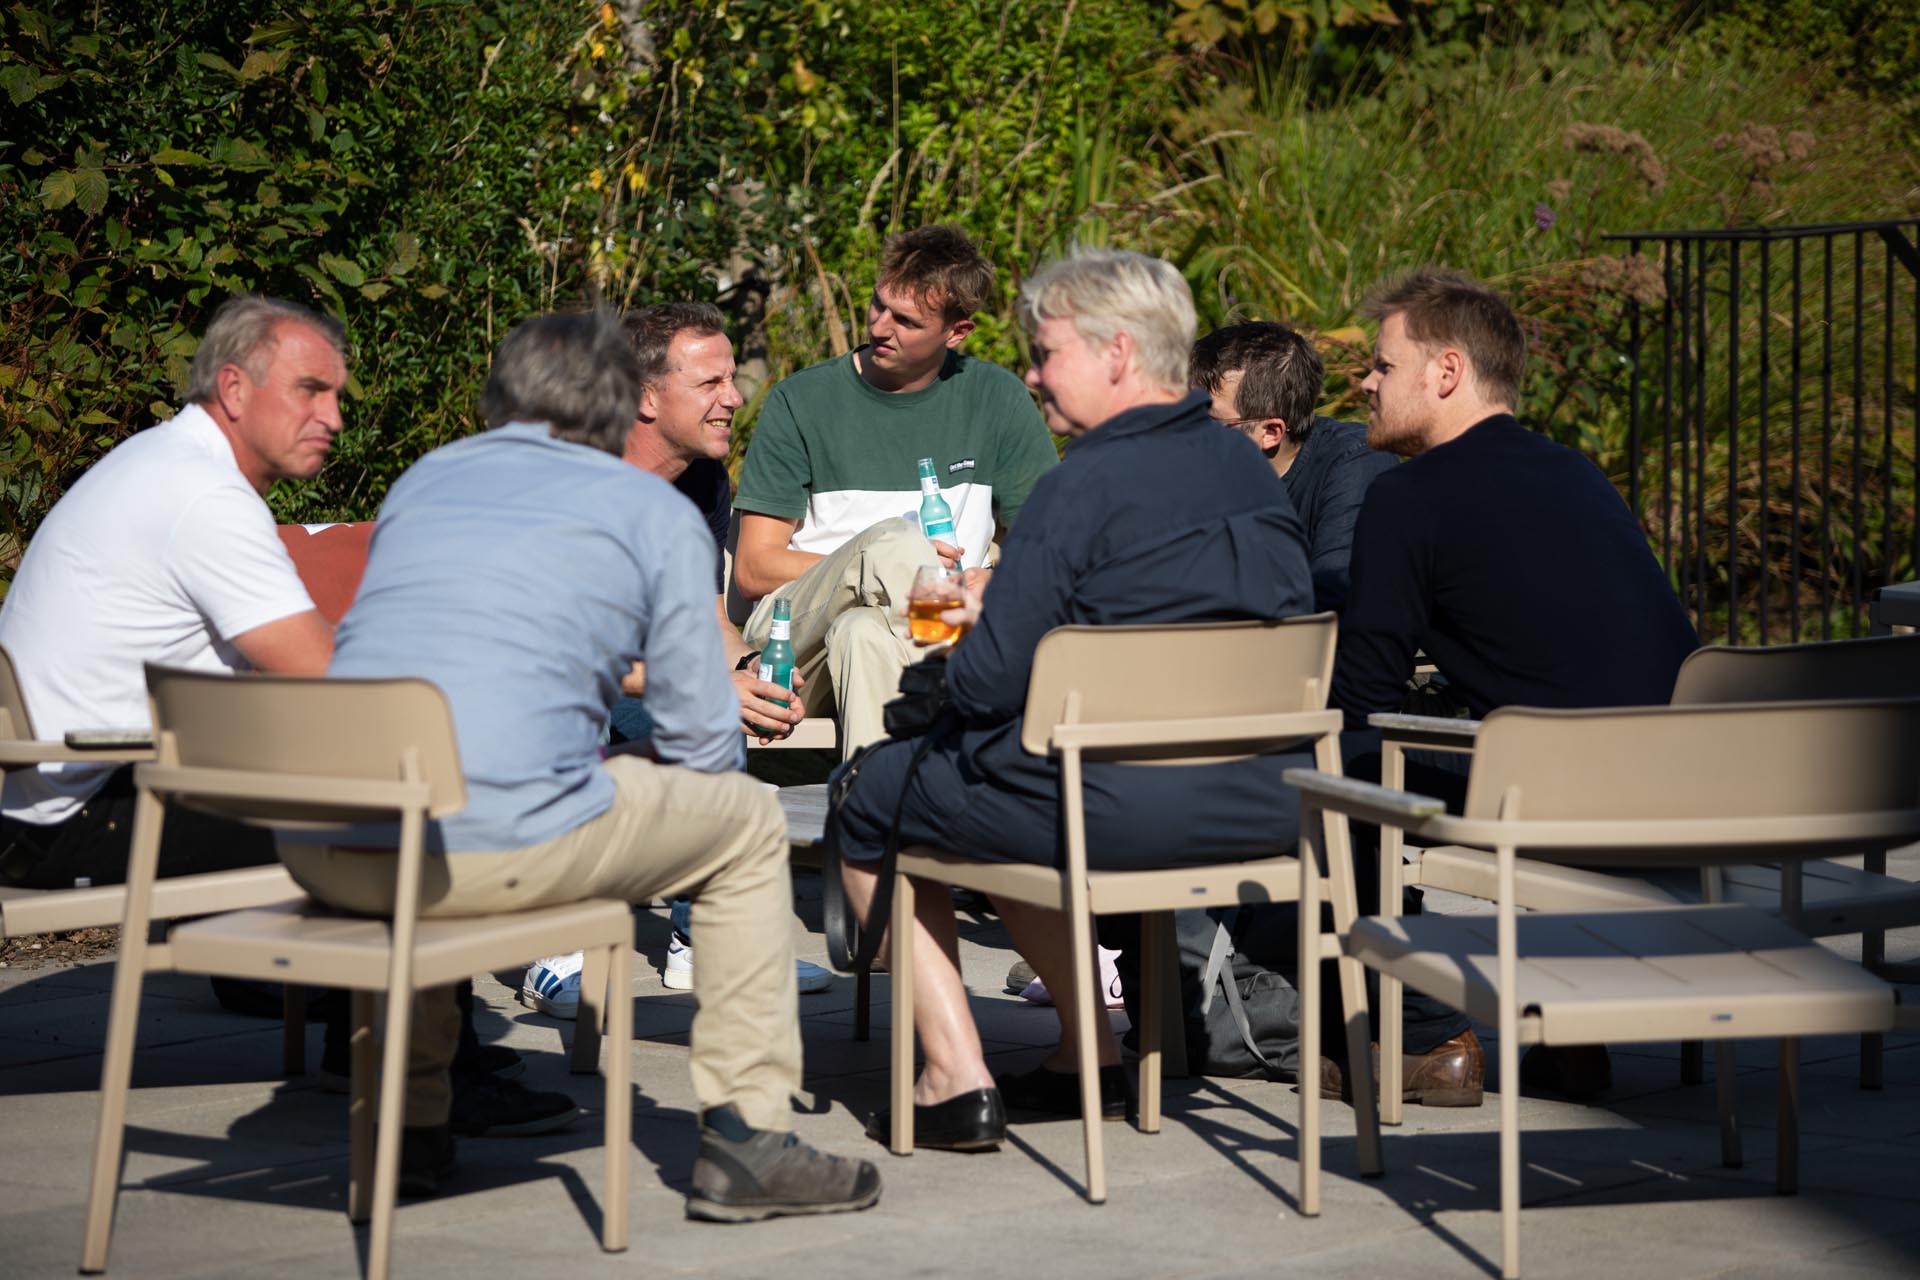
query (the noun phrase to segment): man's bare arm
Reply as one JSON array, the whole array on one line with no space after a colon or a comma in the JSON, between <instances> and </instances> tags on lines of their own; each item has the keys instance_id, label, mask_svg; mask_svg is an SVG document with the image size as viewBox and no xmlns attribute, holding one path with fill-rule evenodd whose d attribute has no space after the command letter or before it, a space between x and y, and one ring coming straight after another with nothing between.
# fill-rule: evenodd
<instances>
[{"instance_id":1,"label":"man's bare arm","mask_svg":"<svg viewBox=\"0 0 1920 1280\"><path fill-rule=\"evenodd\" d=\"M824 557L818 554L791 550L788 545L798 524L798 519L785 519L752 512L742 512L733 565L734 582L743 599L756 601L799 577Z\"/></svg>"},{"instance_id":2,"label":"man's bare arm","mask_svg":"<svg viewBox=\"0 0 1920 1280\"><path fill-rule=\"evenodd\" d=\"M232 643L255 671L271 674L300 675L325 675L332 655L334 640L333 626L315 609L287 616L251 629L234 637Z\"/></svg>"}]
</instances>

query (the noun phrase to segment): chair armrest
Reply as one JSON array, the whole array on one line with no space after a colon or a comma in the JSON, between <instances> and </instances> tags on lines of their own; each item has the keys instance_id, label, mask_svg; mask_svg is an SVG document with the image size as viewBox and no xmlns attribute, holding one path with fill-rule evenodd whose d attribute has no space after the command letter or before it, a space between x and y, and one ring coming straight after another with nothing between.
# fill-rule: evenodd
<instances>
[{"instance_id":1,"label":"chair armrest","mask_svg":"<svg viewBox=\"0 0 1920 1280\"><path fill-rule=\"evenodd\" d=\"M1476 739L1482 722L1478 720L1397 713L1374 713L1367 718L1369 726L1382 731L1383 737L1408 744L1442 744L1464 749Z\"/></svg>"},{"instance_id":2,"label":"chair armrest","mask_svg":"<svg viewBox=\"0 0 1920 1280\"><path fill-rule=\"evenodd\" d=\"M1445 816L1445 803L1439 799L1392 789L1372 783L1304 768L1290 768L1283 773L1283 780L1322 807L1377 823L1399 827L1419 827L1432 818Z\"/></svg>"},{"instance_id":3,"label":"chair armrest","mask_svg":"<svg viewBox=\"0 0 1920 1280\"><path fill-rule=\"evenodd\" d=\"M155 754L153 746L119 745L108 747L75 747L49 740L16 740L0 742L0 768L20 767L48 763L132 763L151 761Z\"/></svg>"}]
</instances>

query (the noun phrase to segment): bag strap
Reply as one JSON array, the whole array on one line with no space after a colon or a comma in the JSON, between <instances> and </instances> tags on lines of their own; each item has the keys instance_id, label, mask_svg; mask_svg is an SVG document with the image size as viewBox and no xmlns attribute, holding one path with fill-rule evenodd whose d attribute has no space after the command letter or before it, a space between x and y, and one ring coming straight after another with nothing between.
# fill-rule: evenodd
<instances>
[{"instance_id":1,"label":"bag strap","mask_svg":"<svg viewBox=\"0 0 1920 1280\"><path fill-rule=\"evenodd\" d=\"M1236 981L1231 961L1235 953L1230 932L1226 924L1218 922L1206 968L1202 999L1202 1013L1208 1012L1216 983L1224 995L1229 1015L1246 1049L1265 1071L1270 1079L1281 1080L1285 1075L1283 1069L1268 1058L1260 1049Z\"/></svg>"},{"instance_id":2,"label":"bag strap","mask_svg":"<svg viewBox=\"0 0 1920 1280\"><path fill-rule=\"evenodd\" d=\"M841 876L840 817L841 806L868 753L892 740L866 745L850 761L831 796L823 838L823 930L827 936L830 963L836 971L858 975L869 971L890 919L905 800L919 766L938 739L959 722L957 711L944 709L929 730L918 739L909 760L877 871L878 880L867 916L870 926L877 920L877 927L862 928L850 909Z\"/></svg>"}]
</instances>

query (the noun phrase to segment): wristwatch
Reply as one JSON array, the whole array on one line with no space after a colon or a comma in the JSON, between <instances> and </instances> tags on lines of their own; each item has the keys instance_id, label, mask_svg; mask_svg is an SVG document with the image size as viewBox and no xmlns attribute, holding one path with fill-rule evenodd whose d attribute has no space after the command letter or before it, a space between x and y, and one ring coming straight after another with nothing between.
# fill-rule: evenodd
<instances>
[{"instance_id":1,"label":"wristwatch","mask_svg":"<svg viewBox=\"0 0 1920 1280\"><path fill-rule=\"evenodd\" d=\"M754 650L744 655L738 660L734 669L736 671L748 671L754 669L758 662L761 652L760 650Z\"/></svg>"}]
</instances>

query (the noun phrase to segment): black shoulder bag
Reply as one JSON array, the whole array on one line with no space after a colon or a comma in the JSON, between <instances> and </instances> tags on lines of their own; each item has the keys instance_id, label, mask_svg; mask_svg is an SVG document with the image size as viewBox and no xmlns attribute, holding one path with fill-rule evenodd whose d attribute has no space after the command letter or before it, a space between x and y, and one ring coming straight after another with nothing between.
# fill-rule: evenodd
<instances>
[{"instance_id":1,"label":"black shoulder bag","mask_svg":"<svg viewBox=\"0 0 1920 1280\"><path fill-rule=\"evenodd\" d=\"M831 793L822 841L823 927L827 938L830 962L837 972L859 974L869 971L890 917L905 798L919 766L929 750L960 724L960 718L948 695L946 683L946 655L944 651L905 669L900 680L900 696L883 707L883 722L889 738L860 749L842 770ZM868 915L870 927L862 929L849 908L841 873L840 810L867 756L882 745L916 739L895 807L893 821L877 868L878 882Z\"/></svg>"}]
</instances>

